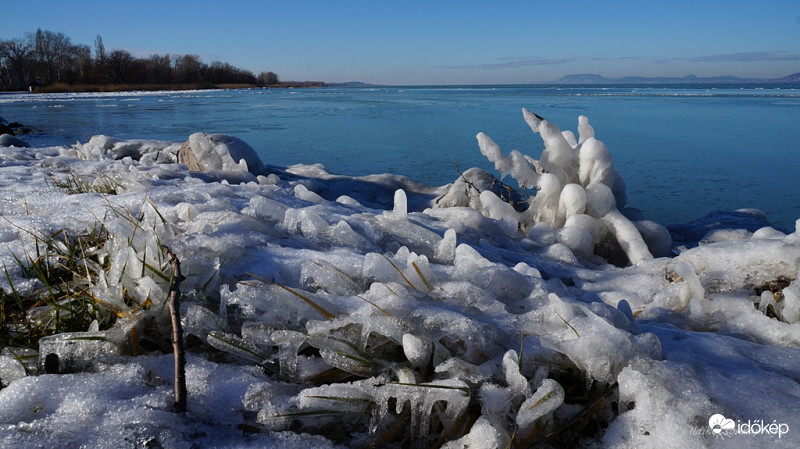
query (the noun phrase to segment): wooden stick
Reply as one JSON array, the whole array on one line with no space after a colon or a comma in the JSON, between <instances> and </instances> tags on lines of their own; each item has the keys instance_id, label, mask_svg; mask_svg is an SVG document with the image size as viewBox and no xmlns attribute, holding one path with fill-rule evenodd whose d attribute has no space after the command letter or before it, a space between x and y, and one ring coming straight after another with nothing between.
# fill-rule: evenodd
<instances>
[{"instance_id":1,"label":"wooden stick","mask_svg":"<svg viewBox=\"0 0 800 449\"><path fill-rule=\"evenodd\" d=\"M175 372L174 395L175 399L174 406L175 413L185 413L187 410L187 393L185 373L185 352L182 327L180 317L180 283L184 278L181 273L180 268L180 262L175 254L166 246L162 244L162 250L167 258L173 269L173 274L170 287L169 300L169 309L171 317L173 333L174 370Z\"/></svg>"}]
</instances>

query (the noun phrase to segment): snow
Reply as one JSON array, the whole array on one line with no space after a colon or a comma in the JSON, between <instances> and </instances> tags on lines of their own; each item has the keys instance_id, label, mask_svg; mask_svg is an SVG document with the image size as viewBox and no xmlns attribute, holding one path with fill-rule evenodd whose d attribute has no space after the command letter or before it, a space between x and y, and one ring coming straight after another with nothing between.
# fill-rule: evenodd
<instances>
[{"instance_id":1,"label":"snow","mask_svg":"<svg viewBox=\"0 0 800 449\"><path fill-rule=\"evenodd\" d=\"M431 446L445 428L454 432L439 442L446 448L505 447L511 442L537 442L551 431L566 439L562 426L587 418L605 424L581 439L548 442L591 447L795 447L800 441L800 229L783 232L753 210L717 213L697 222L666 229L625 207L624 186L607 149L585 117L578 118L578 138L526 110L523 117L546 145L539 161L515 151L506 156L486 134L478 134L478 148L504 173L535 191L513 192L484 172L470 169L448 186L425 186L401 176L379 175L355 178L331 174L318 164L278 168L253 160L250 146L232 136L193 134L203 172L177 162L182 143L95 136L72 147L0 147L0 257L8 274L0 280L4 293L30 294L43 287L15 262L52 236L85 234L101 223L109 237L96 251L100 275L91 280L91 292L118 316L112 329L87 328L41 340L38 352L5 346L0 354L0 447L57 447L293 447L402 446L392 426L407 419L401 433L422 445ZM157 350L169 346L169 326L164 305L169 285L156 271L170 272L159 248L166 244L181 259L184 329L190 351L187 357L188 414L172 413L172 356ZM96 186L112 180L117 193L69 193L54 182L72 176ZM787 432L743 435L742 422L784 425ZM737 423L733 433L714 433L708 420L718 414ZM133 355L132 332L139 337L138 355Z\"/></svg>"}]
</instances>

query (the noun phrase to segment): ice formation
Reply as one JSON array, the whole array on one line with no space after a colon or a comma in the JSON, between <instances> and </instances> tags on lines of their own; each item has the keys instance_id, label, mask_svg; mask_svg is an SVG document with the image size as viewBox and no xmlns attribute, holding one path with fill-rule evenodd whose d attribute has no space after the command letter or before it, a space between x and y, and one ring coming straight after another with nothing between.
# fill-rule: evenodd
<instances>
[{"instance_id":1,"label":"ice formation","mask_svg":"<svg viewBox=\"0 0 800 449\"><path fill-rule=\"evenodd\" d=\"M526 112L526 118L547 147L539 162L515 152L505 156L485 135L479 135L481 150L523 185L539 189L525 210L511 191L475 170L464 171L457 196L451 186L432 189L389 175L355 179L329 174L321 166L296 166L271 173L231 175L227 168L245 168L219 146L208 147L228 165L202 173L176 162L177 143L96 136L71 148L54 147L0 151L0 257L7 270L1 281L4 298L34 295L45 287L16 262L39 250L61 250L67 239L102 227L103 241L83 249L90 276L77 282L101 304L99 321L74 332L41 339L38 349L6 347L0 351L0 447L278 447L293 448L434 445L450 448L524 447L531 445L632 448L655 447L796 446L800 440L800 351L800 221L792 234L771 228L719 230L694 238L706 225L680 230L694 241L673 257L650 257L669 248L662 227L625 216L623 187L610 158L586 119L580 117L577 138ZM170 411L172 377L165 307L170 271L159 249L165 243L181 258L184 330L187 344L188 413L183 417ZM716 437L706 424L716 413L737 421L760 420L788 425L788 434ZM112 179L115 193L71 192L57 186L70 175L90 186ZM614 267L595 255L610 235L632 264ZM49 304L30 311L24 319L47 326L61 309Z\"/></svg>"},{"instance_id":2,"label":"ice formation","mask_svg":"<svg viewBox=\"0 0 800 449\"><path fill-rule=\"evenodd\" d=\"M184 163L192 170L205 171L213 170L232 171L249 171L255 174L260 174L263 170L263 164L255 151L247 144L240 139L222 134L214 134L196 133L191 135L181 147L178 153L178 161Z\"/></svg>"},{"instance_id":3,"label":"ice formation","mask_svg":"<svg viewBox=\"0 0 800 449\"><path fill-rule=\"evenodd\" d=\"M594 130L584 115L579 117L578 142L571 132L563 132L555 125L523 108L523 117L534 133L540 134L545 146L538 161L524 155L515 149L505 156L499 146L483 133L476 135L480 150L503 176L508 175L515 179L521 188L536 188L538 193L531 196L529 209L517 215L508 209L502 211L505 217L515 217L520 229L529 232L536 223L545 223L552 228L578 228L584 231L572 230L562 234L568 247L583 256L602 245L618 246L632 264L667 255L671 246L669 233L661 226L649 221L633 221L622 214L626 201L625 186L605 145L595 138ZM486 195L477 207L489 216L497 218L499 206ZM591 238L591 244L586 241L586 232Z\"/></svg>"}]
</instances>

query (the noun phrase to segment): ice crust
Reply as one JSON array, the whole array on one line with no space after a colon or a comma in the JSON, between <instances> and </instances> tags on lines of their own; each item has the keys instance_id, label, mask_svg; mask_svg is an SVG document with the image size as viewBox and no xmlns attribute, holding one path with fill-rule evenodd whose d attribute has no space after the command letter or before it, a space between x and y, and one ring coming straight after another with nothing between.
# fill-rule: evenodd
<instances>
[{"instance_id":1,"label":"ice crust","mask_svg":"<svg viewBox=\"0 0 800 449\"><path fill-rule=\"evenodd\" d=\"M726 447L729 443L760 447L800 444L800 329L800 235L769 228L717 231L687 246L671 248L660 225L636 218L624 208L624 189L607 152L584 116L578 120L579 138L526 111L525 119L547 146L539 162L514 152L505 157L487 135L477 137L482 151L523 185L540 189L522 212L491 188L456 198L450 186L432 188L387 175L355 180L329 174L321 166L297 166L273 175L233 177L224 170L197 172L176 161L179 144L96 136L71 148L51 147L0 152L0 256L16 289L23 294L38 288L15 267L14 256L35 248L33 234L82 233L101 220L111 237L100 251L107 258L106 275L91 288L123 316L112 330L85 329L91 345L69 335L43 341L46 350L59 356L61 375L37 373L43 364L30 362L32 353L4 347L0 361L0 447L340 447L324 435L352 425L352 445L362 445L388 430L396 413L407 413L414 438L425 440L434 426L452 426L470 410L479 416L468 432L444 444L444 448L504 447L530 429L550 429L573 418L577 405L568 402L570 386L557 368L572 365L589 382L619 386L613 397L619 408L606 429L578 442L583 447ZM166 266L159 245L166 244L182 259L184 328L197 350L188 357L189 414L171 413L171 355L131 355L130 336L133 328L169 346L164 301L169 284L147 268ZM736 420L786 423L791 431L779 440L773 435L719 437L707 430L708 418L717 412ZM117 195L70 194L52 185L52 179L70 171L92 180L103 174L121 184ZM597 245L611 234L630 262L615 267L597 254ZM762 287L783 278L780 291ZM326 378L333 368L346 379ZM381 186L366 193L351 187Z\"/></svg>"}]
</instances>

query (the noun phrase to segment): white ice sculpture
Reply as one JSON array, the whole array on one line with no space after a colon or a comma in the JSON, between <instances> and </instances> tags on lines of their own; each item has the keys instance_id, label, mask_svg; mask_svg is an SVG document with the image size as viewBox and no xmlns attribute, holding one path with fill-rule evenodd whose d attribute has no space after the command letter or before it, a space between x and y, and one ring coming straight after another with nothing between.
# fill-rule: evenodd
<instances>
[{"instance_id":1,"label":"white ice sculpture","mask_svg":"<svg viewBox=\"0 0 800 449\"><path fill-rule=\"evenodd\" d=\"M648 232L648 243L635 224L620 212L626 204L625 185L615 167L611 156L604 144L595 138L594 130L585 116L580 116L578 122L579 139L570 131L563 132L555 125L523 108L523 117L534 133L539 133L546 145L538 161L515 150L504 156L499 146L483 133L476 135L480 150L503 176L511 175L522 188L535 188L539 191L531 198L529 210L519 214L518 218L521 229L528 231L537 223L545 223L552 228L576 227L584 230L591 237L593 245L597 245L609 235L613 236L630 262L634 264L653 257L653 251L660 257L671 245L668 232ZM648 222L646 228L650 228L655 224ZM653 236L657 236L658 241L653 241Z\"/></svg>"}]
</instances>

